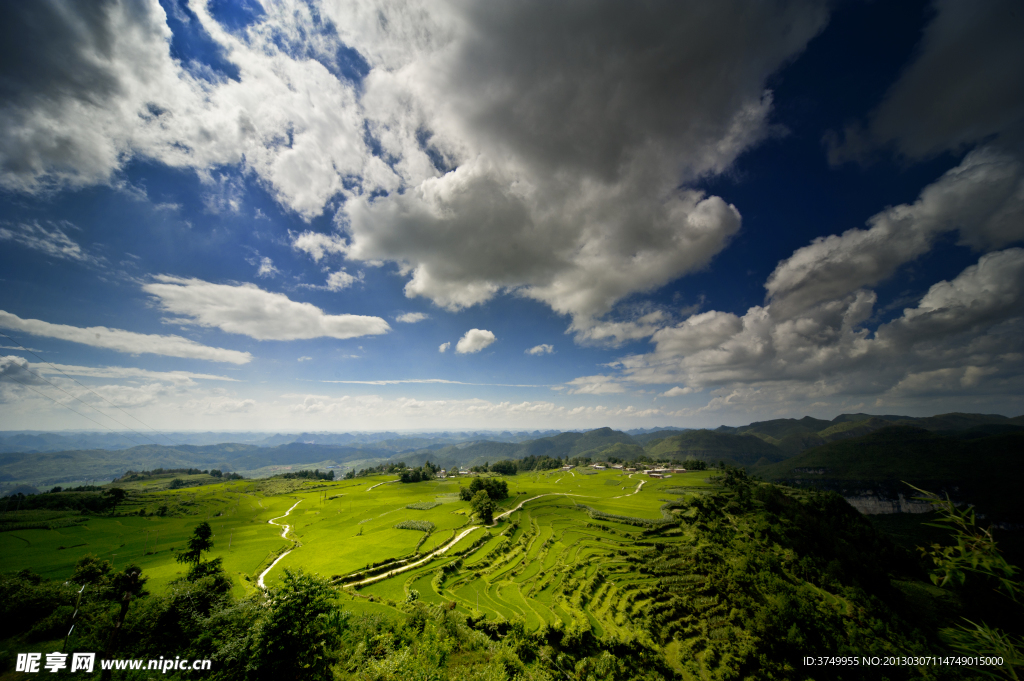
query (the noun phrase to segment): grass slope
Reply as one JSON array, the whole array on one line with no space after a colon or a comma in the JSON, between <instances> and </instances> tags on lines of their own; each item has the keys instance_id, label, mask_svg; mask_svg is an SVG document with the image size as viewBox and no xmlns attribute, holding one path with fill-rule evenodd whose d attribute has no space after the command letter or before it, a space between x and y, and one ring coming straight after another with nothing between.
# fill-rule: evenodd
<instances>
[{"instance_id":1,"label":"grass slope","mask_svg":"<svg viewBox=\"0 0 1024 681\"><path fill-rule=\"evenodd\" d=\"M653 458L699 459L711 463L715 463L721 460L736 466L750 466L765 458L767 462L782 461L786 455L780 448L752 434L739 435L706 430L694 430L663 439L649 442L645 449L647 454Z\"/></svg>"},{"instance_id":2,"label":"grass slope","mask_svg":"<svg viewBox=\"0 0 1024 681\"><path fill-rule=\"evenodd\" d=\"M863 436L826 444L801 453L782 462L756 467L754 471L767 480L792 481L844 491L875 489L908 494L913 492L902 481L933 491L946 490L956 497L970 501L998 516L1018 518L1022 515L1015 496L1024 480L1024 430L999 435L968 438L940 435L918 427L905 425L891 425Z\"/></svg>"}]
</instances>

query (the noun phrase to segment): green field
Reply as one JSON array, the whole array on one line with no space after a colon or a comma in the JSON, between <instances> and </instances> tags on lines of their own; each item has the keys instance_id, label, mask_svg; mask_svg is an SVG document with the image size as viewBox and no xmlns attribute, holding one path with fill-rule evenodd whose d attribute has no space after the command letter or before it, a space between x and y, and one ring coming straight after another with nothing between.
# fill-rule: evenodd
<instances>
[{"instance_id":1,"label":"green field","mask_svg":"<svg viewBox=\"0 0 1024 681\"><path fill-rule=\"evenodd\" d=\"M159 590L186 572L174 558L197 523L208 520L214 532L212 558L221 557L239 595L255 589L258 576L284 551L291 550L264 579L273 586L287 568L300 568L334 578L344 577L385 561L419 558L450 543L463 530L473 526L469 504L457 498L460 482L452 479L406 484L395 482L393 475L339 481L243 480L172 490L149 491L161 486L155 481L131 485L129 497L110 515L82 515L52 511L7 512L0 515L12 529L0 533L0 549L6 557L6 571L31 569L47 579L66 579L81 556L92 553L119 566L135 562L149 575L151 588ZM510 497L501 501L495 515L527 502L489 529L480 528L428 564L358 589L359 597L373 595L391 601L403 600L411 587L429 601L451 600L468 613L476 611L478 591L481 611L495 617L523 616L533 626L581 616L578 593L594 576L596 559L602 559L602 574L619 574L626 566L611 557L643 528L622 524L607 516L591 519L589 508L611 515L654 520L662 518L661 505L683 492L707 486L706 473L692 473L658 481L610 470L591 475L555 471L508 477ZM613 588L602 588L600 597L630 590L629 576L622 574ZM434 524L432 533L394 527L409 520ZM446 574L443 582L432 579L441 569L460 558L466 567ZM615 611L599 610L602 628L615 629ZM34 520L47 520L54 528L15 529ZM298 501L299 505L275 525L268 522L282 515ZM281 537L283 523L291 526L287 539ZM640 479L647 480L637 494Z\"/></svg>"}]
</instances>

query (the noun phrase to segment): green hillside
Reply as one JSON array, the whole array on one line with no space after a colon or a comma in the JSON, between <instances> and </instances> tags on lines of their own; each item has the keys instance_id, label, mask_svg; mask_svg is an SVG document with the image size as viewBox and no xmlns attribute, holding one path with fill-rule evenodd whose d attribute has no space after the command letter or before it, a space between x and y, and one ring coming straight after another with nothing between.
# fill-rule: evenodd
<instances>
[{"instance_id":1,"label":"green hillside","mask_svg":"<svg viewBox=\"0 0 1024 681\"><path fill-rule=\"evenodd\" d=\"M785 458L784 452L777 447L751 434L737 435L706 430L694 430L667 438L650 442L645 449L646 453L654 459L697 459L712 463L722 461L737 466L747 466L752 465L763 459L769 462L780 461Z\"/></svg>"},{"instance_id":2,"label":"green hillside","mask_svg":"<svg viewBox=\"0 0 1024 681\"><path fill-rule=\"evenodd\" d=\"M955 498L965 500L1004 518L1024 518L1017 496L1024 481L1024 431L968 438L937 434L916 426L890 425L863 436L830 443L808 450L778 463L753 467L754 472L768 480L787 481L850 493L867 490L882 492L893 498L897 492L909 496L914 493L903 482L932 491L947 491Z\"/></svg>"},{"instance_id":3,"label":"green hillside","mask_svg":"<svg viewBox=\"0 0 1024 681\"><path fill-rule=\"evenodd\" d=\"M761 422L755 422L737 429L737 434L750 433L757 433L770 436L778 439L794 433L803 434L812 434L830 426L831 422L813 418L808 415L800 419L779 419Z\"/></svg>"}]
</instances>

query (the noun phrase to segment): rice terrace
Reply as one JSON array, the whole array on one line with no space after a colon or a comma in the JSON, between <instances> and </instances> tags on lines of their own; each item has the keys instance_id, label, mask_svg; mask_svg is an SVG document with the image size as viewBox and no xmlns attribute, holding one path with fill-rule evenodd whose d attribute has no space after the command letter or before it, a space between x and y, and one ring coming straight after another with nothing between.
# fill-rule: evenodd
<instances>
[{"instance_id":1,"label":"rice terrace","mask_svg":"<svg viewBox=\"0 0 1024 681\"><path fill-rule=\"evenodd\" d=\"M454 601L463 613L505 620L521 617L531 626L586 623L600 633L630 629L626 613L615 608L628 595L652 580L636 573L635 541L673 516L665 505L711 489L708 472L693 472L651 482L613 469L599 472L550 471L513 477L509 497L499 503L493 526L475 522L468 503L458 499L459 479L388 485L393 475L337 481L233 481L182 489L131 493L118 507L116 517L83 517L51 511L6 512L0 542L8 570L32 569L45 578L66 576L80 557L92 553L119 566L133 562L143 568L153 586L168 584L185 572L172 558L200 519L209 521L216 546L210 556L222 558L225 572L236 577L237 593L256 588L257 579L273 564L265 583L275 585L287 567L331 576L358 609L392 609L415 593L426 602L438 604ZM663 536L659 541L678 542L679 532ZM629 608L640 608L644 599L630 599ZM285 522L291 526L285 538L280 531Z\"/></svg>"}]
</instances>

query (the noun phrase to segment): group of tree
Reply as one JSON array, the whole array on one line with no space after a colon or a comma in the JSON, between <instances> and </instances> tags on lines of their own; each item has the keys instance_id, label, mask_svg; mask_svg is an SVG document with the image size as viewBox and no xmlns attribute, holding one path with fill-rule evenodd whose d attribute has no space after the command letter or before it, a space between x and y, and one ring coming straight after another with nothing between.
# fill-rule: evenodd
<instances>
[{"instance_id":1,"label":"group of tree","mask_svg":"<svg viewBox=\"0 0 1024 681\"><path fill-rule=\"evenodd\" d=\"M460 498L464 501L470 501L478 492L483 491L491 501L498 501L508 497L508 486L507 482L498 478L488 477L477 477L473 478L468 488L460 486Z\"/></svg>"},{"instance_id":2,"label":"group of tree","mask_svg":"<svg viewBox=\"0 0 1024 681\"><path fill-rule=\"evenodd\" d=\"M240 475L216 469L200 469L199 468L158 468L150 470L136 471L130 470L126 472L120 477L112 482L128 482L139 481L157 477L166 477L174 475L198 475L205 474L216 478L233 479L242 479Z\"/></svg>"},{"instance_id":3,"label":"group of tree","mask_svg":"<svg viewBox=\"0 0 1024 681\"><path fill-rule=\"evenodd\" d=\"M413 483L423 481L431 480L436 478L438 473L441 469L427 460L421 467L410 469L405 469L400 472L400 481L403 483Z\"/></svg>"},{"instance_id":4,"label":"group of tree","mask_svg":"<svg viewBox=\"0 0 1024 681\"><path fill-rule=\"evenodd\" d=\"M357 471L353 468L344 475L344 479L353 479L359 477L366 477L375 475L390 474L400 474L408 468L407 464L401 461L397 462L389 462L366 468Z\"/></svg>"},{"instance_id":5,"label":"group of tree","mask_svg":"<svg viewBox=\"0 0 1024 681\"><path fill-rule=\"evenodd\" d=\"M303 470L278 474L272 476L273 478L284 479L324 480L334 481L335 477L335 470L321 472L318 468L313 470Z\"/></svg>"},{"instance_id":6,"label":"group of tree","mask_svg":"<svg viewBox=\"0 0 1024 681\"><path fill-rule=\"evenodd\" d=\"M544 455L530 455L518 460L505 459L492 463L486 462L482 465L472 466L470 472L485 473L490 472L505 475L515 475L519 472L538 471L557 469L566 464L564 460Z\"/></svg>"},{"instance_id":7,"label":"group of tree","mask_svg":"<svg viewBox=\"0 0 1024 681\"><path fill-rule=\"evenodd\" d=\"M74 488L62 488L56 487L45 493L33 494L17 494L5 497L2 511L27 510L51 510L72 511L97 514L114 511L124 499L127 493L123 488L106 488L95 486L82 486Z\"/></svg>"}]
</instances>

